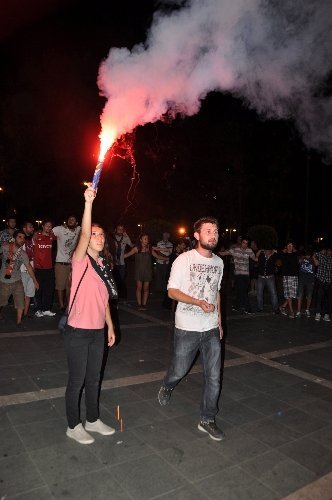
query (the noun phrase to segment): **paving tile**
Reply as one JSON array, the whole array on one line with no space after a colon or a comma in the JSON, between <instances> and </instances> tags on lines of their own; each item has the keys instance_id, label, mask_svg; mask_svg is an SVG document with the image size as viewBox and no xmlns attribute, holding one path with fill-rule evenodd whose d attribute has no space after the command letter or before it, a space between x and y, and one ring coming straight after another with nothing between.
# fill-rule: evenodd
<instances>
[{"instance_id":1,"label":"paving tile","mask_svg":"<svg viewBox=\"0 0 332 500\"><path fill-rule=\"evenodd\" d=\"M268 391L269 395L276 398L286 402L293 406L301 406L309 402L314 401L318 398L330 395L332 391L326 388L314 383L308 382L301 382L301 383L289 386L274 388Z\"/></svg>"},{"instance_id":2,"label":"paving tile","mask_svg":"<svg viewBox=\"0 0 332 500\"><path fill-rule=\"evenodd\" d=\"M138 427L153 422L163 421L163 420L167 419L167 416L153 407L148 401L139 401L120 405L120 409L121 417L123 420L123 424L128 428ZM108 410L114 415L116 415L116 406L112 407L114 408Z\"/></svg>"},{"instance_id":3,"label":"paving tile","mask_svg":"<svg viewBox=\"0 0 332 500\"><path fill-rule=\"evenodd\" d=\"M161 406L158 401L157 398L153 400L150 400L150 405L154 408L167 418L172 418L191 413L196 412L199 414L200 397L197 401L192 401L180 393L176 393L176 388L172 393L171 399L169 404L165 406Z\"/></svg>"},{"instance_id":4,"label":"paving tile","mask_svg":"<svg viewBox=\"0 0 332 500\"><path fill-rule=\"evenodd\" d=\"M48 362L52 361L52 360L48 353L44 352L45 351L41 351L39 352L27 352L29 353L25 352L16 353L12 353L17 364L24 364L28 362L31 364L36 363L44 362Z\"/></svg>"},{"instance_id":5,"label":"paving tile","mask_svg":"<svg viewBox=\"0 0 332 500\"><path fill-rule=\"evenodd\" d=\"M232 467L230 468L212 475L207 478L195 483L196 488L208 495L209 498L215 500L219 499L236 500L277 500L279 497L270 489L238 467Z\"/></svg>"},{"instance_id":6,"label":"paving tile","mask_svg":"<svg viewBox=\"0 0 332 500\"><path fill-rule=\"evenodd\" d=\"M190 442L182 443L162 451L161 455L168 463L174 467L190 481L201 479L227 467L233 465L233 462L216 451L218 449L222 446L222 442L212 442L212 440L205 440L197 439Z\"/></svg>"},{"instance_id":7,"label":"paving tile","mask_svg":"<svg viewBox=\"0 0 332 500\"><path fill-rule=\"evenodd\" d=\"M68 438L67 442L46 447L36 450L29 451L30 456L45 482L49 485L70 479L76 476L86 474L102 468L102 464L93 453L90 449L95 443L89 446L82 446Z\"/></svg>"},{"instance_id":8,"label":"paving tile","mask_svg":"<svg viewBox=\"0 0 332 500\"><path fill-rule=\"evenodd\" d=\"M313 472L319 477L332 471L332 451L313 440L308 438L302 438L279 447L278 450L279 451Z\"/></svg>"},{"instance_id":9,"label":"paving tile","mask_svg":"<svg viewBox=\"0 0 332 500\"><path fill-rule=\"evenodd\" d=\"M241 468L256 478L268 487L280 495L285 496L297 490L310 483L316 479L316 475L311 471L295 462L278 451L273 450L241 464Z\"/></svg>"},{"instance_id":10,"label":"paving tile","mask_svg":"<svg viewBox=\"0 0 332 500\"><path fill-rule=\"evenodd\" d=\"M132 388L123 387L106 390L101 390L100 402L106 407L110 409L114 408L115 406L136 401L140 401L143 399L135 391L135 386L132 386Z\"/></svg>"},{"instance_id":11,"label":"paving tile","mask_svg":"<svg viewBox=\"0 0 332 500\"><path fill-rule=\"evenodd\" d=\"M23 444L18 435L13 428L2 428L0 431L0 441L1 445L0 450L0 459L16 455L25 451Z\"/></svg>"},{"instance_id":12,"label":"paving tile","mask_svg":"<svg viewBox=\"0 0 332 500\"><path fill-rule=\"evenodd\" d=\"M39 389L45 389L43 390L61 387L66 387L68 379L68 374L65 372L61 372L59 373L52 373L44 375L34 376L31 377L34 382Z\"/></svg>"},{"instance_id":13,"label":"paving tile","mask_svg":"<svg viewBox=\"0 0 332 500\"><path fill-rule=\"evenodd\" d=\"M59 418L38 422L34 422L22 425L17 425L15 429L24 444L25 448L29 451L38 449L63 442L66 442L68 439L65 434L67 426L67 421L63 418Z\"/></svg>"},{"instance_id":14,"label":"paving tile","mask_svg":"<svg viewBox=\"0 0 332 500\"><path fill-rule=\"evenodd\" d=\"M242 426L241 425L241 430L247 433L256 439L271 447L276 447L286 443L290 442L299 437L299 433L288 427L284 426L270 417L267 417L258 421L250 422Z\"/></svg>"},{"instance_id":15,"label":"paving tile","mask_svg":"<svg viewBox=\"0 0 332 500\"><path fill-rule=\"evenodd\" d=\"M257 395L259 393L252 386L245 384L240 381L228 380L223 383L222 393L221 396L225 395L232 399L236 401L241 400L248 397Z\"/></svg>"},{"instance_id":16,"label":"paving tile","mask_svg":"<svg viewBox=\"0 0 332 500\"><path fill-rule=\"evenodd\" d=\"M123 433L119 432L106 438L98 435L95 435L96 440L91 450L98 458L103 465L114 465L128 461L133 459L149 455L154 452L144 441L144 437L139 434L135 435L129 430L124 429Z\"/></svg>"},{"instance_id":17,"label":"paving tile","mask_svg":"<svg viewBox=\"0 0 332 500\"><path fill-rule=\"evenodd\" d=\"M171 447L175 447L185 442L190 442L193 438L192 433L184 428L173 420L168 420L163 422L146 425L132 430L135 436L142 440L156 450L162 450Z\"/></svg>"},{"instance_id":18,"label":"paving tile","mask_svg":"<svg viewBox=\"0 0 332 500\"><path fill-rule=\"evenodd\" d=\"M256 362L251 363L247 363L243 365L232 367L226 367L224 373L231 378L245 382L250 378L254 376L260 375L266 373L273 372L275 369L266 365Z\"/></svg>"},{"instance_id":19,"label":"paving tile","mask_svg":"<svg viewBox=\"0 0 332 500\"><path fill-rule=\"evenodd\" d=\"M332 423L332 398L331 401L323 400L315 400L317 401L307 403L301 407L302 410L311 415L313 415L322 419L330 423Z\"/></svg>"},{"instance_id":20,"label":"paving tile","mask_svg":"<svg viewBox=\"0 0 332 500\"><path fill-rule=\"evenodd\" d=\"M199 492L194 486L188 485L165 494L154 498L162 500L208 500L208 498L203 492Z\"/></svg>"},{"instance_id":21,"label":"paving tile","mask_svg":"<svg viewBox=\"0 0 332 500\"><path fill-rule=\"evenodd\" d=\"M0 429L11 427L12 424L11 423L9 419L7 411L8 407L0 407Z\"/></svg>"},{"instance_id":22,"label":"paving tile","mask_svg":"<svg viewBox=\"0 0 332 500\"><path fill-rule=\"evenodd\" d=\"M269 392L271 389L279 387L291 385L302 382L301 378L294 375L279 371L280 370L275 370L275 372L263 373L265 374L255 376L251 378L247 381L247 384L254 387L256 389L265 392Z\"/></svg>"},{"instance_id":23,"label":"paving tile","mask_svg":"<svg viewBox=\"0 0 332 500\"><path fill-rule=\"evenodd\" d=\"M9 366L0 366L0 379L8 379L21 377L25 377L26 373L22 367L18 365L11 365Z\"/></svg>"},{"instance_id":24,"label":"paving tile","mask_svg":"<svg viewBox=\"0 0 332 500\"><path fill-rule=\"evenodd\" d=\"M240 425L262 418L263 414L258 412L239 402L234 401L223 403L221 398L221 407L220 414L222 418L229 422L233 425Z\"/></svg>"},{"instance_id":25,"label":"paving tile","mask_svg":"<svg viewBox=\"0 0 332 500\"><path fill-rule=\"evenodd\" d=\"M301 409L295 408L288 409L273 416L271 418L285 426L290 428L302 435L304 435L312 432L328 425L327 422L314 416L304 412L301 406Z\"/></svg>"},{"instance_id":26,"label":"paving tile","mask_svg":"<svg viewBox=\"0 0 332 500\"><path fill-rule=\"evenodd\" d=\"M157 395L161 385L162 381L157 381L144 383L142 384L138 384L134 386L132 386L132 390L134 390L136 394L138 394L142 399L146 400L153 399L157 399Z\"/></svg>"},{"instance_id":27,"label":"paving tile","mask_svg":"<svg viewBox=\"0 0 332 500\"><path fill-rule=\"evenodd\" d=\"M226 430L226 437L221 444L222 445L215 449L224 456L236 463L240 463L262 454L269 450L269 447L257 439L243 432L237 427L233 427Z\"/></svg>"},{"instance_id":28,"label":"paving tile","mask_svg":"<svg viewBox=\"0 0 332 500\"><path fill-rule=\"evenodd\" d=\"M310 439L312 439L318 442L324 446L330 448L328 449L332 449L332 425L323 428L316 431L311 434L310 435Z\"/></svg>"},{"instance_id":29,"label":"paving tile","mask_svg":"<svg viewBox=\"0 0 332 500\"><path fill-rule=\"evenodd\" d=\"M249 397L251 398L242 399L241 403L267 416L275 414L279 414L290 408L287 403L278 399L270 397L270 396L264 393L260 393L255 396Z\"/></svg>"},{"instance_id":30,"label":"paving tile","mask_svg":"<svg viewBox=\"0 0 332 500\"><path fill-rule=\"evenodd\" d=\"M46 486L35 466L27 453L21 453L21 454L1 459L0 462L0 474L1 496L5 498L11 495L14 495L37 488L40 486Z\"/></svg>"},{"instance_id":31,"label":"paving tile","mask_svg":"<svg viewBox=\"0 0 332 500\"><path fill-rule=\"evenodd\" d=\"M33 392L38 390L38 387L31 378L25 375L24 377L10 378L0 379L0 395L8 395L27 392Z\"/></svg>"},{"instance_id":32,"label":"paving tile","mask_svg":"<svg viewBox=\"0 0 332 500\"><path fill-rule=\"evenodd\" d=\"M141 458L141 459L123 463L119 466L115 466L110 469L112 475L135 500L146 500L158 495L160 495L176 488L187 484L186 480L172 467L159 457L155 455Z\"/></svg>"},{"instance_id":33,"label":"paving tile","mask_svg":"<svg viewBox=\"0 0 332 500\"><path fill-rule=\"evenodd\" d=\"M46 485L45 487L35 488L29 491L24 492L24 493L12 496L10 496L10 499L25 500L54 500L54 498L51 493L48 487Z\"/></svg>"},{"instance_id":34,"label":"paving tile","mask_svg":"<svg viewBox=\"0 0 332 500\"><path fill-rule=\"evenodd\" d=\"M40 401L35 401L30 403L14 405L7 408L7 413L10 420L13 425L26 424L24 423L37 422L52 419L57 417L57 413L48 400L42 400Z\"/></svg>"},{"instance_id":35,"label":"paving tile","mask_svg":"<svg viewBox=\"0 0 332 500\"><path fill-rule=\"evenodd\" d=\"M28 364L21 365L23 369L28 376L40 376L48 374L57 373L63 371L59 366L59 365L53 362L44 362L40 363Z\"/></svg>"},{"instance_id":36,"label":"paving tile","mask_svg":"<svg viewBox=\"0 0 332 500\"><path fill-rule=\"evenodd\" d=\"M50 485L50 489L54 499L69 499L92 500L90 499L101 500L109 499L114 500L130 500L131 498L113 478L111 470L103 468L102 470L90 473L87 473L83 476L76 477L65 481Z\"/></svg>"}]
</instances>

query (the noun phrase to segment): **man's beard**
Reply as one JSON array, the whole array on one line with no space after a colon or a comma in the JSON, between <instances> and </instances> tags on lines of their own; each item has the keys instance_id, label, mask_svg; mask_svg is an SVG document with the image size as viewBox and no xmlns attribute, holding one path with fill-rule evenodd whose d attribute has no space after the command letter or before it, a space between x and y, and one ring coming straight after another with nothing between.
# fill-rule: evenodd
<instances>
[{"instance_id":1,"label":"man's beard","mask_svg":"<svg viewBox=\"0 0 332 500\"><path fill-rule=\"evenodd\" d=\"M208 250L212 250L216 248L217 244L217 242L211 243L204 243L200 242L200 246L204 249Z\"/></svg>"}]
</instances>

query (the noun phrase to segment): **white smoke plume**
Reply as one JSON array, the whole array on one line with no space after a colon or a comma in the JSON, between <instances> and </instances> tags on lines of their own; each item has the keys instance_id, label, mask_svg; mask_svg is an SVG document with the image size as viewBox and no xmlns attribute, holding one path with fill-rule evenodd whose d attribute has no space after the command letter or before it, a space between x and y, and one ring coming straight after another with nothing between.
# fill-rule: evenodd
<instances>
[{"instance_id":1,"label":"white smoke plume","mask_svg":"<svg viewBox=\"0 0 332 500\"><path fill-rule=\"evenodd\" d=\"M136 126L159 120L163 114L169 111L192 115L198 112L201 102L209 91L216 90L230 93L243 99L245 103L267 118L293 119L307 147L318 149L332 159L332 106L331 87L332 51L332 0L190 0L170 13L156 12L145 42L134 47L131 51L126 48L112 48L107 58L100 66L98 84L102 94L107 100L101 119L102 129L115 128L117 136L133 130Z\"/></svg>"}]
</instances>

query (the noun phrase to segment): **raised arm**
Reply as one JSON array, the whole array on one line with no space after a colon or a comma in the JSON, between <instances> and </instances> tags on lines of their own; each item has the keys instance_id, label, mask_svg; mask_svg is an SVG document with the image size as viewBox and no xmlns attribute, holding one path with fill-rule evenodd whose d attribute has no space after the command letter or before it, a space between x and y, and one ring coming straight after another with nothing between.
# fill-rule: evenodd
<instances>
[{"instance_id":1,"label":"raised arm","mask_svg":"<svg viewBox=\"0 0 332 500\"><path fill-rule=\"evenodd\" d=\"M89 243L91 235L91 225L92 221L91 219L92 209L92 205L96 195L95 191L92 187L88 187L84 192L85 204L82 221L81 227L81 231L78 244L74 252L75 259L79 261L85 257Z\"/></svg>"},{"instance_id":2,"label":"raised arm","mask_svg":"<svg viewBox=\"0 0 332 500\"><path fill-rule=\"evenodd\" d=\"M124 254L124 257L125 259L137 253L138 253L138 249L137 246L134 246L131 250Z\"/></svg>"}]
</instances>

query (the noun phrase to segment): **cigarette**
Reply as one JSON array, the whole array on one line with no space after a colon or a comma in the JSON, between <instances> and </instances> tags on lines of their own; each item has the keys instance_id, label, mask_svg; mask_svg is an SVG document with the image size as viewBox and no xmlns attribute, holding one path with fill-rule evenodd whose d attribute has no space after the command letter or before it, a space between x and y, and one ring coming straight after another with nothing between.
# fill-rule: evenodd
<instances>
[{"instance_id":1,"label":"cigarette","mask_svg":"<svg viewBox=\"0 0 332 500\"><path fill-rule=\"evenodd\" d=\"M118 422L120 419L120 407L121 406L117 405L117 416Z\"/></svg>"},{"instance_id":2,"label":"cigarette","mask_svg":"<svg viewBox=\"0 0 332 500\"><path fill-rule=\"evenodd\" d=\"M121 417L120 422L120 432L123 432L123 422Z\"/></svg>"}]
</instances>

